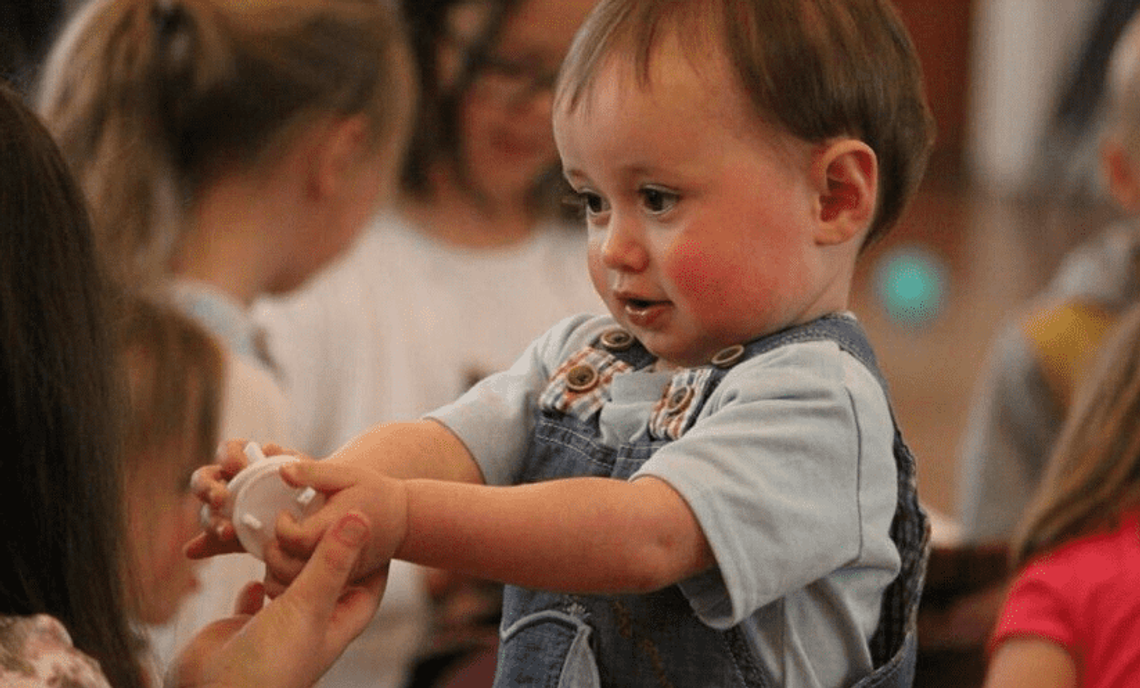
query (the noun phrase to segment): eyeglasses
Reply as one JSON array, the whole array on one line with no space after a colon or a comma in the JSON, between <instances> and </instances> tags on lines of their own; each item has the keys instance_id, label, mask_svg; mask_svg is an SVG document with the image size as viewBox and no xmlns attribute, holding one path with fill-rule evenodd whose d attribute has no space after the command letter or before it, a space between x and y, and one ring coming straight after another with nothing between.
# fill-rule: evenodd
<instances>
[{"instance_id":1,"label":"eyeglasses","mask_svg":"<svg viewBox=\"0 0 1140 688\"><path fill-rule=\"evenodd\" d=\"M540 94L552 91L557 79L557 70L552 70L520 60L515 60L492 54L486 54L476 64L474 88L505 105L514 106L520 105Z\"/></svg>"}]
</instances>

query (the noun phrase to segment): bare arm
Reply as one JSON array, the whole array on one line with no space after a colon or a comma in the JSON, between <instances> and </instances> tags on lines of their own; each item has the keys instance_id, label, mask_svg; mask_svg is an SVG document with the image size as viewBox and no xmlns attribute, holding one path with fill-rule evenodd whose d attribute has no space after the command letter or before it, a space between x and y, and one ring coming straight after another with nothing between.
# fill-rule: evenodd
<instances>
[{"instance_id":1,"label":"bare arm","mask_svg":"<svg viewBox=\"0 0 1140 688\"><path fill-rule=\"evenodd\" d=\"M1053 641L1039 637L1026 636L1010 638L1000 645L994 654L986 677L985 688L1076 688L1078 681L1077 667L1071 655L1060 645Z\"/></svg>"},{"instance_id":2,"label":"bare arm","mask_svg":"<svg viewBox=\"0 0 1140 688\"><path fill-rule=\"evenodd\" d=\"M323 512L299 524L281 518L278 523L278 547L268 548L266 561L274 578L283 585L294 577L324 531L324 521L347 509L361 509L377 526L374 540L359 576L392 557L528 587L573 592L651 592L710 568L713 563L712 551L687 503L665 482L649 477L630 482L600 478L572 478L527 485L502 487L433 480L400 480L327 462L318 462L287 469L291 481L333 494Z\"/></svg>"},{"instance_id":3,"label":"bare arm","mask_svg":"<svg viewBox=\"0 0 1140 688\"><path fill-rule=\"evenodd\" d=\"M480 577L536 588L573 592L644 592L659 589L710 568L714 558L697 520L681 496L666 483L651 477L630 482L601 478L572 478L512 487L486 487L427 481L407 482L407 530L396 557L427 565L458 570Z\"/></svg>"},{"instance_id":4,"label":"bare arm","mask_svg":"<svg viewBox=\"0 0 1140 688\"><path fill-rule=\"evenodd\" d=\"M448 429L434 421L414 421L377 425L355 438L328 457L327 461L353 468L399 478L423 478L483 484L483 477L477 463L461 440ZM185 553L192 558L203 558L219 554L244 551L237 539L233 524L224 516L219 514L229 499L229 481L249 464L244 452L245 440L229 440L219 447L216 463L197 469L192 479L192 491L210 510L210 523L185 546ZM289 451L274 445L266 445L265 449L275 454Z\"/></svg>"},{"instance_id":5,"label":"bare arm","mask_svg":"<svg viewBox=\"0 0 1140 688\"><path fill-rule=\"evenodd\" d=\"M431 420L416 421L376 425L338 449L327 460L373 470L387 476L405 479L417 478L483 484L482 474L474 458L460 439L443 425Z\"/></svg>"}]
</instances>

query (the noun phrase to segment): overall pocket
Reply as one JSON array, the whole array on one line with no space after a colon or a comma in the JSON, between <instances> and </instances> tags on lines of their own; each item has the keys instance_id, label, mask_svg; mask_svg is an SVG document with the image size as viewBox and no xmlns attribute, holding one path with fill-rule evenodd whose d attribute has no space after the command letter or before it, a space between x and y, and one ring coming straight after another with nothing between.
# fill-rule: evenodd
<instances>
[{"instance_id":1,"label":"overall pocket","mask_svg":"<svg viewBox=\"0 0 1140 688\"><path fill-rule=\"evenodd\" d=\"M594 655L589 643L592 629L581 619L572 614L555 610L547 610L525 616L501 632L499 659L500 672L495 681L495 686L535 686L541 688L599 688L600 680Z\"/></svg>"}]
</instances>

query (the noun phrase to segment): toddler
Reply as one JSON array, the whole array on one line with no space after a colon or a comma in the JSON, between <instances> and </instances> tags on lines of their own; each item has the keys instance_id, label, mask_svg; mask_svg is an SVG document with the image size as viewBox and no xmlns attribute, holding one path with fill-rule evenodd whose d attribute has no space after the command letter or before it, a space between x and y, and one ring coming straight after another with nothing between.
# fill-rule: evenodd
<instances>
[{"instance_id":1,"label":"toddler","mask_svg":"<svg viewBox=\"0 0 1140 688\"><path fill-rule=\"evenodd\" d=\"M514 365L421 421L376 426L321 462L300 462L282 475L331 495L327 506L300 525L283 517L266 559L269 585L278 589L292 579L332 518L350 508L363 509L378 527L358 572L376 571L393 557L506 582L496 686L910 685L914 659L914 620L925 563L927 523L916 502L913 459L899 436L881 375L858 323L847 310L854 266L862 248L892 227L918 182L929 150L931 126L914 49L894 9L885 0L691 0L683 2L603 0L585 22L564 64L555 94L554 128L565 174L586 216L590 275L611 315L570 317L537 339ZM219 465L198 472L196 492L214 507L225 497L224 482L243 462L234 442ZM189 545L195 557L232 548L232 526L223 524Z\"/></svg>"}]
</instances>

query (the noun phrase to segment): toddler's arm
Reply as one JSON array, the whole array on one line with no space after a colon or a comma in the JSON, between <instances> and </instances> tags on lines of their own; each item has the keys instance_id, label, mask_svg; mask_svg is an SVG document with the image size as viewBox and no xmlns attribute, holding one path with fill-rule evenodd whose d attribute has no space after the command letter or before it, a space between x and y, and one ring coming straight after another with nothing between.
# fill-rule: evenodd
<instances>
[{"instance_id":1,"label":"toddler's arm","mask_svg":"<svg viewBox=\"0 0 1140 688\"><path fill-rule=\"evenodd\" d=\"M363 576L392 557L434 567L452 569L479 577L528 587L573 592L641 592L659 589L707 569L713 562L712 552L694 516L680 495L665 482L651 477L630 482L600 478L573 478L520 486L498 487L439 480L400 480L328 462L296 464L282 471L296 485L309 485L331 496L326 507L299 525L283 517L277 524L278 541L267 549L266 560L271 584L285 585L295 576L325 530L341 513L354 509L363 511L376 525L365 568L353 573Z\"/></svg>"},{"instance_id":2,"label":"toddler's arm","mask_svg":"<svg viewBox=\"0 0 1140 688\"><path fill-rule=\"evenodd\" d=\"M377 425L348 443L323 461L402 478L426 478L467 482L482 482L481 472L463 443L447 429L434 421L415 421ZM249 463L244 453L245 440L232 440L220 444L215 464L196 470L192 480L192 491L208 509L211 519L204 532L195 537L186 547L187 556L198 558L242 550L236 539L233 523L218 515L229 498L228 482ZM292 453L274 445L266 445L265 450L271 454Z\"/></svg>"}]
</instances>

